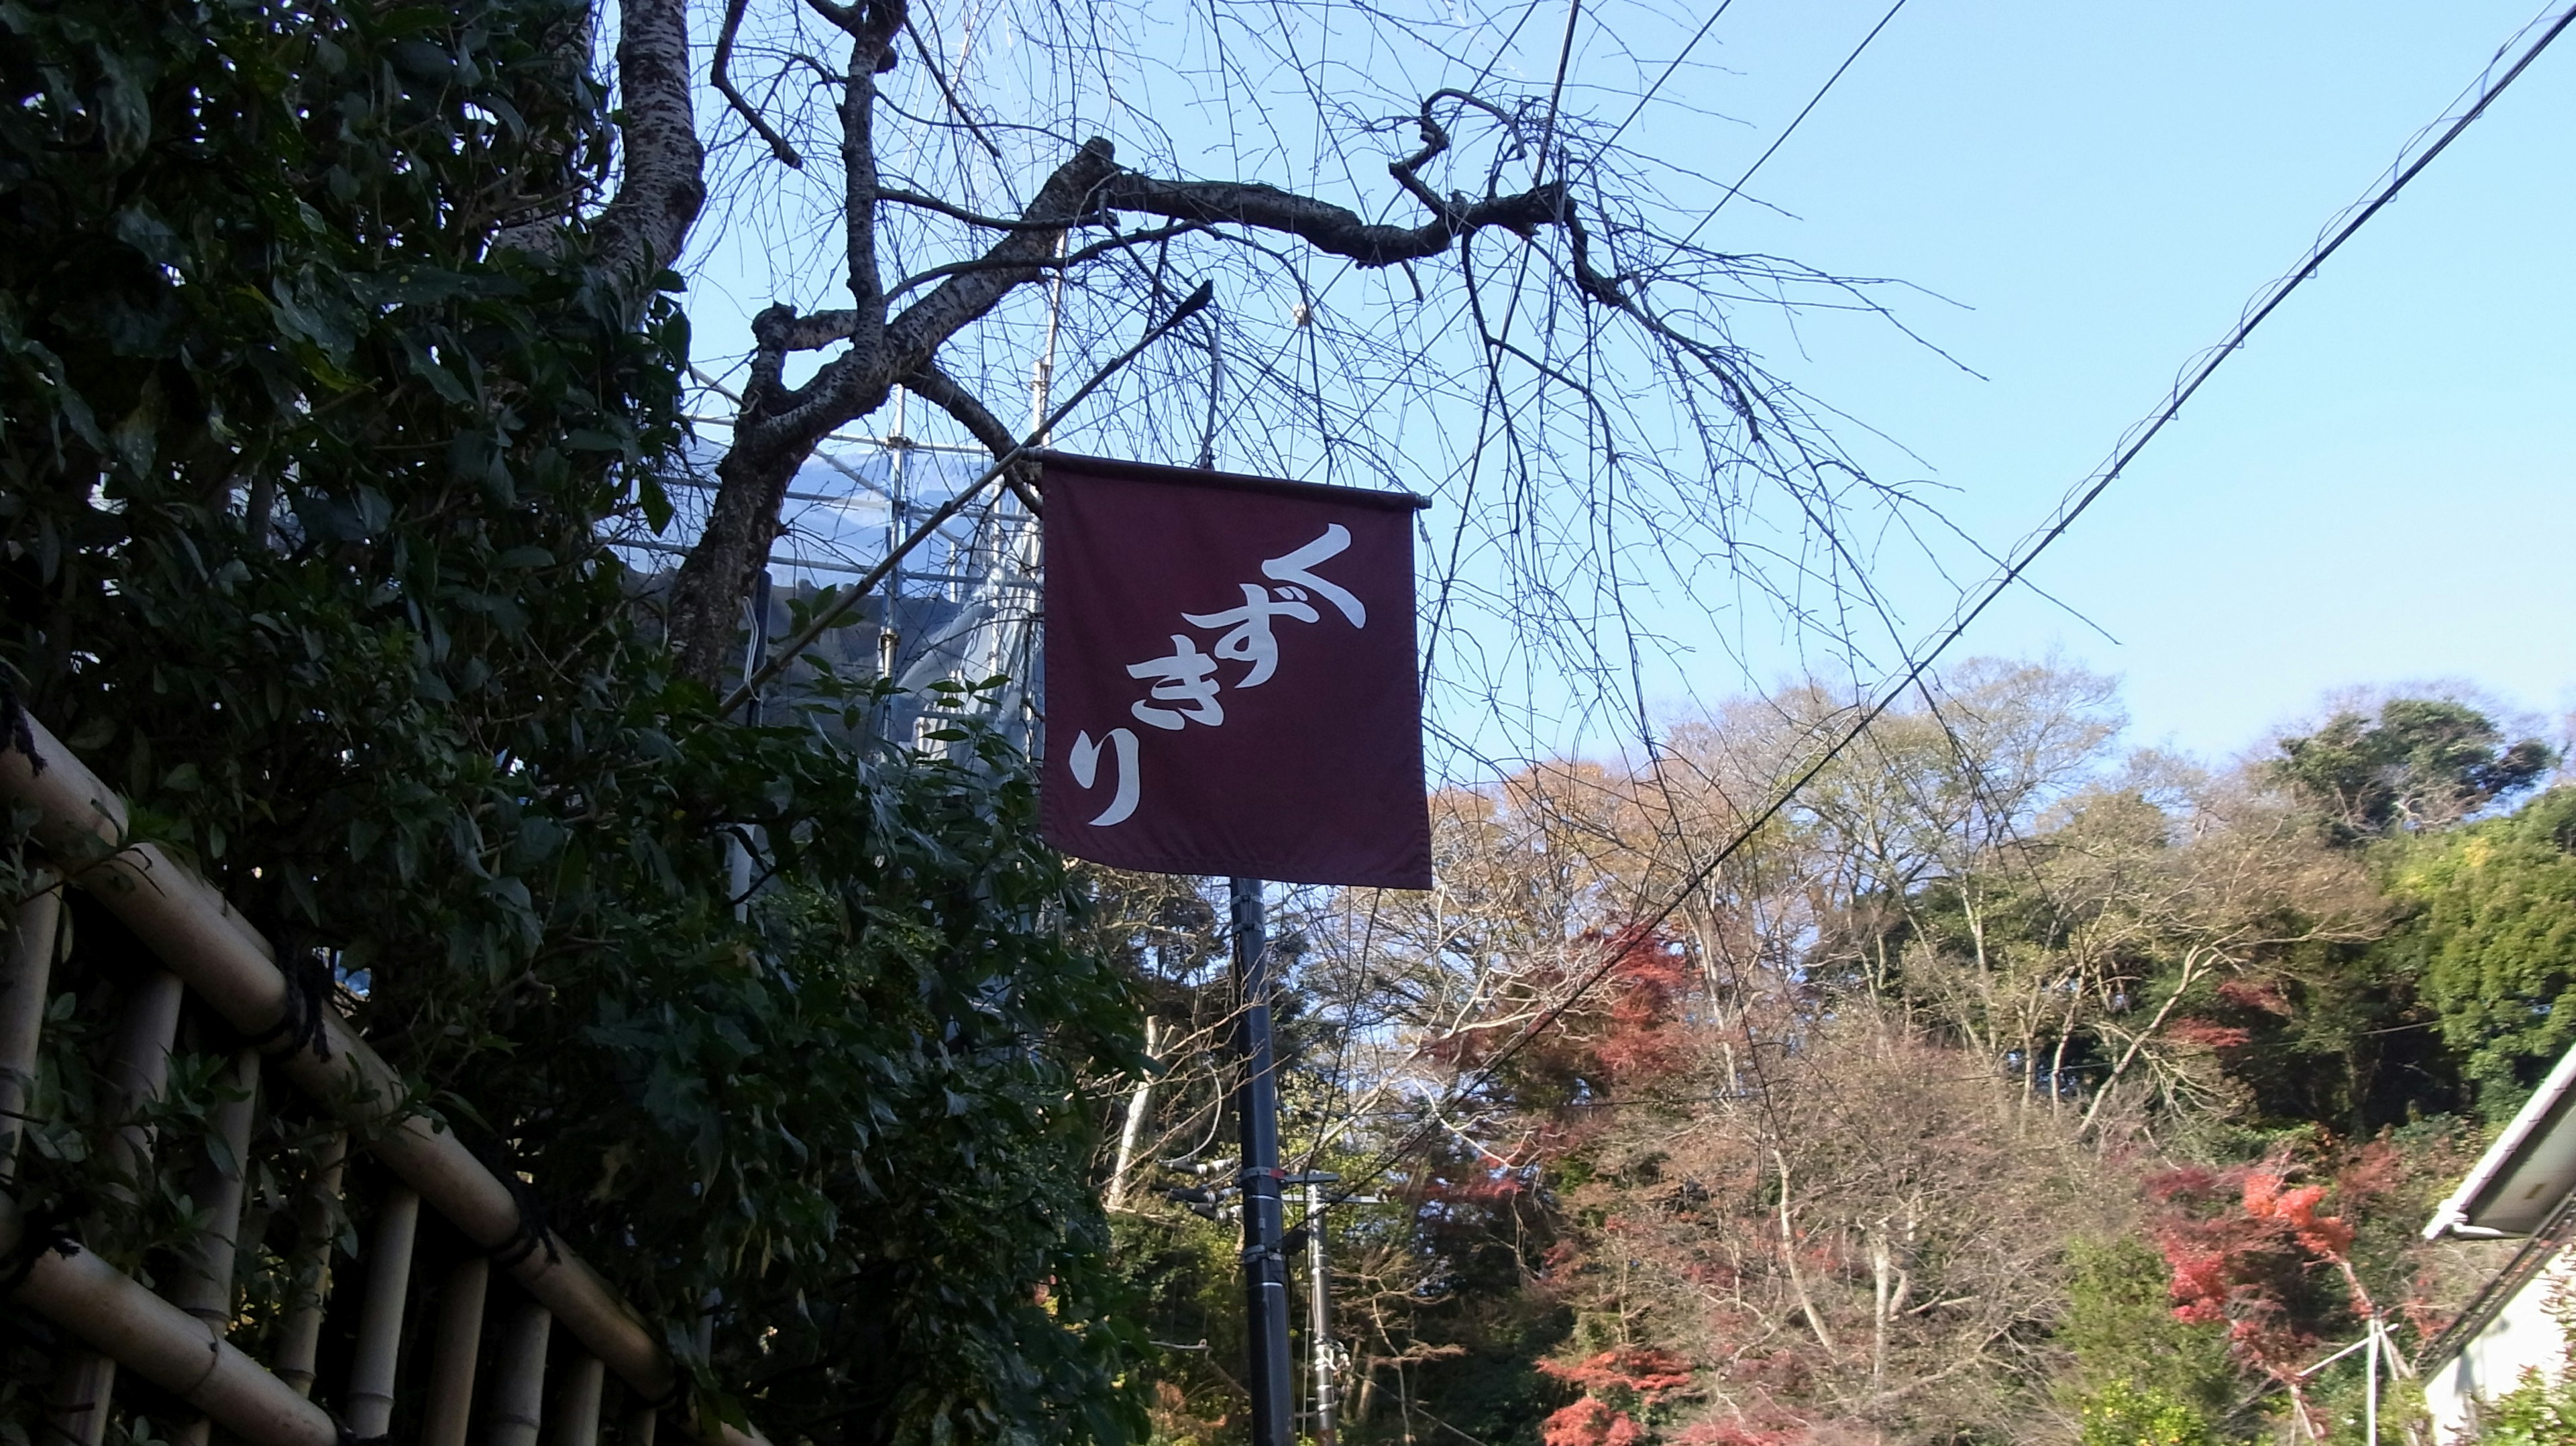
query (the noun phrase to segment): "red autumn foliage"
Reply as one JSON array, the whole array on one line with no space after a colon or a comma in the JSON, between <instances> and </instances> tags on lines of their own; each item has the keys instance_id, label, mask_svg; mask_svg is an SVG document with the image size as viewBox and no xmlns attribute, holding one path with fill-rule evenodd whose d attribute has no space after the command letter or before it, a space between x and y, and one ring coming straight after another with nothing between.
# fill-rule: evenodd
<instances>
[{"instance_id":1,"label":"red autumn foliage","mask_svg":"<svg viewBox=\"0 0 2576 1446\"><path fill-rule=\"evenodd\" d=\"M2286 1226L2309 1253L2328 1263L2342 1263L2354 1239L2353 1227L2341 1218L2317 1214L2328 1190L2320 1184L2289 1188L2281 1175L2253 1170L2246 1175L2241 1201L2249 1217L2272 1220Z\"/></svg>"},{"instance_id":2,"label":"red autumn foliage","mask_svg":"<svg viewBox=\"0 0 2576 1446\"><path fill-rule=\"evenodd\" d=\"M1643 1430L1633 1418L1595 1398L1587 1396L1551 1414L1542 1425L1543 1446L1632 1446L1643 1438Z\"/></svg>"},{"instance_id":3,"label":"red autumn foliage","mask_svg":"<svg viewBox=\"0 0 2576 1446\"><path fill-rule=\"evenodd\" d=\"M1590 1393L1619 1390L1631 1391L1650 1403L1662 1393L1690 1385L1693 1369L1689 1361L1666 1350L1638 1347L1623 1347L1597 1353L1571 1365L1543 1360L1537 1363L1538 1371Z\"/></svg>"},{"instance_id":4,"label":"red autumn foliage","mask_svg":"<svg viewBox=\"0 0 2576 1446\"><path fill-rule=\"evenodd\" d=\"M1607 1028L1592 1050L1608 1075L1620 1082L1668 1074L1682 1059L1685 1038L1678 1004L1696 985L1695 973L1684 948L1677 942L1645 928L1631 927L1611 935L1603 944L1611 963Z\"/></svg>"},{"instance_id":5,"label":"red autumn foliage","mask_svg":"<svg viewBox=\"0 0 2576 1446\"><path fill-rule=\"evenodd\" d=\"M1652 1348L1624 1347L1603 1351L1570 1364L1542 1360L1536 1363L1538 1371L1583 1390L1585 1396L1548 1416L1541 1429L1545 1446L1631 1446L1643 1438L1643 1427L1603 1396L1650 1406L1665 1393L1688 1386L1692 1380L1692 1363L1674 1353Z\"/></svg>"},{"instance_id":6,"label":"red autumn foliage","mask_svg":"<svg viewBox=\"0 0 2576 1446\"><path fill-rule=\"evenodd\" d=\"M1628 1083L1665 1077L1685 1062L1688 1034L1681 1005L1699 982L1685 945L1664 933L1639 926L1587 932L1568 953L1565 967L1533 972L1530 982L1539 999L1553 997L1600 971L1602 979L1544 1033L1523 1041L1519 1025L1469 1026L1425 1046L1427 1056L1465 1068L1476 1068L1512 1042L1520 1041L1511 1073L1525 1081L1547 1080L1558 1088L1609 1091ZM1591 1121L1575 1133L1589 1133Z\"/></svg>"},{"instance_id":7,"label":"red autumn foliage","mask_svg":"<svg viewBox=\"0 0 2576 1446\"><path fill-rule=\"evenodd\" d=\"M2223 1025L2204 1019L2187 1017L2172 1021L2166 1029L2169 1040L2186 1047L2213 1051L2243 1047L2252 1040L2252 1031L2245 1028Z\"/></svg>"},{"instance_id":8,"label":"red autumn foliage","mask_svg":"<svg viewBox=\"0 0 2576 1446\"><path fill-rule=\"evenodd\" d=\"M2293 1013L2293 1007L2277 985L2241 979L2230 979L2220 982L2214 989L2221 999L2230 1004L2286 1018Z\"/></svg>"},{"instance_id":9,"label":"red autumn foliage","mask_svg":"<svg viewBox=\"0 0 2576 1446\"><path fill-rule=\"evenodd\" d=\"M2169 1292L2176 1318L2197 1324L2226 1325L2232 1355L2280 1384L2320 1440L2326 1428L2308 1402L2302 1368L2315 1351L2319 1336L2292 1311L2308 1273L2322 1266L2339 1274L2352 1312L2367 1319L2376 1309L2348 1258L2355 1232L2347 1219L2323 1212L2329 1189L2325 1184L2294 1184L2278 1159L2261 1166L2173 1171L2147 1182L2150 1196L2177 1208L2154 1231L2171 1273ZM2355 1156L2366 1187L2374 1161L2366 1149Z\"/></svg>"}]
</instances>

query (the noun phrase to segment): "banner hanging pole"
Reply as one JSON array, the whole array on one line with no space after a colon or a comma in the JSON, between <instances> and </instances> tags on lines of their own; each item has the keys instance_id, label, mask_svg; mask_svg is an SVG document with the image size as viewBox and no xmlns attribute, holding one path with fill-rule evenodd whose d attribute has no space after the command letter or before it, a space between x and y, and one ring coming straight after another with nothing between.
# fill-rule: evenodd
<instances>
[{"instance_id":1,"label":"banner hanging pole","mask_svg":"<svg viewBox=\"0 0 2576 1446\"><path fill-rule=\"evenodd\" d=\"M1241 1147L1242 1260L1247 1314L1252 1446L1292 1446L1293 1392L1291 1378L1287 1268L1282 1246L1283 1216L1275 1052L1270 1005L1273 982L1266 939L1262 880L1234 876L1228 880L1234 973L1239 993L1237 1040L1243 1073L1236 1100Z\"/></svg>"}]
</instances>

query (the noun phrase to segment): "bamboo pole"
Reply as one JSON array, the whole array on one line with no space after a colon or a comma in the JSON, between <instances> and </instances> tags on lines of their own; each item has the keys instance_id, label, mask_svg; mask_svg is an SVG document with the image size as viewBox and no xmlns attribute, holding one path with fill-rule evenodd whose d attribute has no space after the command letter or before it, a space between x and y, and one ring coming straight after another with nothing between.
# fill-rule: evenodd
<instances>
[{"instance_id":1,"label":"bamboo pole","mask_svg":"<svg viewBox=\"0 0 2576 1446\"><path fill-rule=\"evenodd\" d=\"M298 1394L309 1398L315 1379L315 1365L331 1280L331 1260L336 1241L340 1184L345 1164L347 1139L345 1131L335 1131L317 1151L313 1173L296 1207L299 1238L289 1286L296 1294L285 1317L273 1368Z\"/></svg>"},{"instance_id":2,"label":"bamboo pole","mask_svg":"<svg viewBox=\"0 0 2576 1446\"><path fill-rule=\"evenodd\" d=\"M50 1429L61 1441L74 1446L101 1446L111 1410L118 1360L102 1349L76 1347L59 1357L49 1391L48 1409Z\"/></svg>"},{"instance_id":3,"label":"bamboo pole","mask_svg":"<svg viewBox=\"0 0 2576 1446\"><path fill-rule=\"evenodd\" d=\"M573 1252L554 1237L524 1243L517 1199L456 1137L406 1109L403 1081L328 1005L320 1007L324 1051L290 1040L281 1045L280 1072L345 1123L365 1128L368 1147L479 1249L515 1253L509 1272L624 1383L647 1400L665 1400L679 1384L674 1365L641 1319ZM0 746L0 797L35 808L34 840L234 1027L254 1037L269 1037L287 1017L293 1000L271 944L192 870L149 843L125 846L125 806L39 720L25 716L35 755ZM718 1434L725 1443L757 1443L763 1438L725 1425Z\"/></svg>"},{"instance_id":4,"label":"bamboo pole","mask_svg":"<svg viewBox=\"0 0 2576 1446\"><path fill-rule=\"evenodd\" d=\"M463 1446L468 1435L489 1278L489 1261L476 1254L461 1261L449 1271L441 1296L428 1395L420 1446Z\"/></svg>"},{"instance_id":5,"label":"bamboo pole","mask_svg":"<svg viewBox=\"0 0 2576 1446\"><path fill-rule=\"evenodd\" d=\"M0 975L0 1185L13 1181L16 1156L25 1126L24 1117L35 1076L42 1026L48 1001L51 969L60 931L62 904L60 889L50 885L21 904L16 912L5 961L6 975Z\"/></svg>"},{"instance_id":6,"label":"bamboo pole","mask_svg":"<svg viewBox=\"0 0 2576 1446\"><path fill-rule=\"evenodd\" d=\"M597 1446L599 1417L604 1380L604 1367L597 1358L583 1353L572 1364L557 1395L552 1446Z\"/></svg>"},{"instance_id":7,"label":"bamboo pole","mask_svg":"<svg viewBox=\"0 0 2576 1446\"><path fill-rule=\"evenodd\" d=\"M496 1366L492 1424L489 1433L490 1446L537 1446L541 1425L546 1358L553 1323L551 1314L541 1303L530 1301L514 1316L507 1328Z\"/></svg>"},{"instance_id":8,"label":"bamboo pole","mask_svg":"<svg viewBox=\"0 0 2576 1446\"><path fill-rule=\"evenodd\" d=\"M151 844L139 844L90 862L73 874L232 1025L257 1038L272 1033L291 1007L286 978L273 962L274 949L201 878ZM455 1136L404 1110L404 1082L334 1011L324 1008L321 1020L328 1055L300 1046L280 1058L281 1072L344 1121L370 1129L369 1147L481 1250L514 1249L523 1225L516 1198ZM644 1324L571 1250L550 1236L509 1266L512 1275L623 1381L649 1399L663 1399L677 1382L676 1370ZM38 808L37 841L74 864L124 837L123 805L38 720L26 719L42 769L14 750L0 748L0 795Z\"/></svg>"},{"instance_id":9,"label":"bamboo pole","mask_svg":"<svg viewBox=\"0 0 2576 1446\"><path fill-rule=\"evenodd\" d=\"M659 1419L659 1409L647 1403L630 1409L626 1415L623 1428L621 1446L653 1446Z\"/></svg>"},{"instance_id":10,"label":"bamboo pole","mask_svg":"<svg viewBox=\"0 0 2576 1446\"><path fill-rule=\"evenodd\" d=\"M205 1226L186 1251L171 1296L174 1303L207 1325L219 1337L227 1334L235 1310L235 1265L246 1187L248 1147L257 1103L260 1058L256 1051L243 1050L232 1059L224 1084L235 1097L220 1102L211 1113L212 1138L191 1185L192 1202L207 1217ZM174 1437L175 1446L207 1446L212 1422L199 1415L182 1425Z\"/></svg>"},{"instance_id":11,"label":"bamboo pole","mask_svg":"<svg viewBox=\"0 0 2576 1446\"><path fill-rule=\"evenodd\" d=\"M264 1446L339 1446L339 1433L329 1416L214 1333L206 1323L155 1296L93 1252L74 1246L67 1255L52 1247L35 1250L27 1275L12 1297L198 1409L245 1440ZM23 1236L23 1221L13 1202L0 1197L0 1253L16 1249Z\"/></svg>"},{"instance_id":12,"label":"bamboo pole","mask_svg":"<svg viewBox=\"0 0 2576 1446\"><path fill-rule=\"evenodd\" d=\"M105 1156L111 1172L140 1195L145 1173L151 1169L152 1134L148 1127L132 1119L164 1093L185 989L179 975L166 970L154 973L131 992L119 1024L118 1037L106 1071L106 1082L114 1093L117 1116L125 1122L109 1140Z\"/></svg>"},{"instance_id":13,"label":"bamboo pole","mask_svg":"<svg viewBox=\"0 0 2576 1446\"><path fill-rule=\"evenodd\" d=\"M369 1273L344 1411L352 1435L362 1439L386 1435L391 1421L397 1363L421 1197L407 1187L390 1191L380 1211L370 1252Z\"/></svg>"},{"instance_id":14,"label":"bamboo pole","mask_svg":"<svg viewBox=\"0 0 2576 1446\"><path fill-rule=\"evenodd\" d=\"M104 1075L113 1096L115 1117L125 1121L107 1140L101 1159L109 1179L108 1193L132 1202L142 1197L151 1168L152 1136L149 1127L132 1119L165 1090L184 991L179 976L165 970L151 975L128 995ZM52 1390L53 1429L78 1446L100 1446L111 1413L118 1361L112 1353L77 1349L59 1358ZM94 1216L87 1232L95 1240L101 1224Z\"/></svg>"},{"instance_id":15,"label":"bamboo pole","mask_svg":"<svg viewBox=\"0 0 2576 1446\"><path fill-rule=\"evenodd\" d=\"M247 1156L257 1104L260 1058L255 1051L243 1050L232 1059L223 1085L234 1096L217 1104L211 1113L212 1144L191 1182L191 1202L208 1217L205 1227L188 1248L172 1291L173 1301L191 1314L222 1327L234 1314L234 1269L247 1181Z\"/></svg>"}]
</instances>

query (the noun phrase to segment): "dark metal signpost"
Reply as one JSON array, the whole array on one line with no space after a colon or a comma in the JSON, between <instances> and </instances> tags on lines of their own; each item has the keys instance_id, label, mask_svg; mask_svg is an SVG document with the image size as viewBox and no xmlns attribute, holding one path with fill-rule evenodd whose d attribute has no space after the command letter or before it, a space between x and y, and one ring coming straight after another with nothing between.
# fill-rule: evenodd
<instances>
[{"instance_id":1,"label":"dark metal signpost","mask_svg":"<svg viewBox=\"0 0 2576 1446\"><path fill-rule=\"evenodd\" d=\"M1272 987L1260 880L1229 878L1234 974L1238 990L1238 1040L1243 1072L1236 1098L1241 1155L1240 1190L1243 1271L1247 1313L1252 1427L1255 1446L1286 1446L1293 1440L1287 1269L1282 1243L1284 1226L1274 1049L1269 999Z\"/></svg>"},{"instance_id":2,"label":"dark metal signpost","mask_svg":"<svg viewBox=\"0 0 2576 1446\"><path fill-rule=\"evenodd\" d=\"M1228 878L1242 1076L1236 1098L1253 1446L1291 1446L1294 1414L1271 994L1276 983L1263 914L1263 881L1418 889L1431 887L1430 827L1423 782L1412 560L1412 496L1043 453L1046 735L1041 807L1047 841L1062 852L1127 869ZM1317 1340L1318 1437L1331 1432L1329 1341ZM1321 1259L1309 1236L1312 1289L1323 1290Z\"/></svg>"}]
</instances>

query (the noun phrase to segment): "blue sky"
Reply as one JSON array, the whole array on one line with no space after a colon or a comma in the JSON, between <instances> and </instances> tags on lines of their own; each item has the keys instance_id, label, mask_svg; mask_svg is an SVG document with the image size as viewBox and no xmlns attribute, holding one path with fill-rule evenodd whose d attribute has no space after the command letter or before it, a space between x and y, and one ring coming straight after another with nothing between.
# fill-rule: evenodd
<instances>
[{"instance_id":1,"label":"blue sky","mask_svg":"<svg viewBox=\"0 0 2576 1446\"><path fill-rule=\"evenodd\" d=\"M1902 277L1972 309L1906 301L1903 318L1987 380L1976 380L1871 326L1822 318L1803 329L1807 388L1904 443L1922 462L1876 454L1880 470L1952 486L1950 513L1991 545L2019 536L2162 397L2180 363L2222 335L2249 294L2299 258L2323 221L2359 195L2533 12L2515 3L2175 3L2153 6L1913 0L1755 183L1754 192L1796 218L1732 207L1727 245L1785 253L1833 271ZM2465 679L2551 721L2576 703L2576 571L2563 562L2576 453L2576 40L2551 53L2259 333L2033 575L2101 631L2026 595L1996 609L1965 641L1967 652L2064 655L2125 677L2136 739L2225 755L2314 707L2328 689L2436 677ZM1663 114L1663 124L1707 128L1722 175L1746 163L1882 13L1881 3L1742 1L1711 36L1728 74L1700 75L1694 98L1748 123L1734 128Z\"/></svg>"},{"instance_id":2,"label":"blue sky","mask_svg":"<svg viewBox=\"0 0 2576 1446\"><path fill-rule=\"evenodd\" d=\"M1771 367L1856 420L1840 435L1882 479L1924 479L1958 525L1997 550L2024 534L2164 395L2181 364L2222 336L2250 295L2302 256L2321 224L2366 191L2532 13L2533 0L2170 1L2153 7L2013 0L1912 0L1750 188L1703 239L1726 250L1779 254L1832 272L1901 279L1936 295L1888 292L1902 319L1959 366L1866 317L1745 318ZM2058 655L2125 679L2135 741L2225 757L2314 709L2330 689L2459 678L2550 726L2576 705L2576 571L2560 563L2576 466L2576 311L2576 37L2550 55L2269 323L2032 575L2083 619L2025 593L1999 604L1964 641L1961 654ZM1629 140L1728 180L1761 151L1884 11L1888 0L1735 0ZM778 290L812 300L838 289L803 246L709 230L693 299L703 359L721 370L749 312ZM1598 114L1625 114L1620 88L1670 57L1713 0L1672 5L1583 6L1567 96ZM1649 702L1667 716L1749 681L1708 653L1648 675ZM1150 106L1200 174L1225 174L1227 116ZM1502 79L1544 85L1565 11L1548 0L1497 69ZM1917 634L1951 599L1923 569L1891 566L1887 580ZM1245 165L1246 178L1299 182L1306 168L1275 154ZM1384 205L1374 174L1355 199Z\"/></svg>"}]
</instances>

